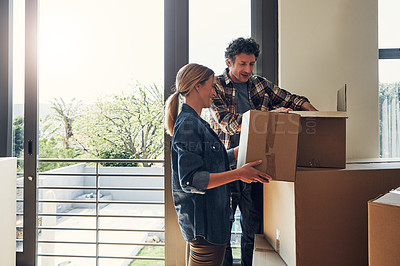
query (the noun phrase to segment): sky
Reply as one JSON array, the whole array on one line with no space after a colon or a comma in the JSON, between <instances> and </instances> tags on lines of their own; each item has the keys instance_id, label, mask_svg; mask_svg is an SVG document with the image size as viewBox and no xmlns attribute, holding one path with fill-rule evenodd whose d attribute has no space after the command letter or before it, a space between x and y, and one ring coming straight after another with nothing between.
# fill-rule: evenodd
<instances>
[{"instance_id":1,"label":"sky","mask_svg":"<svg viewBox=\"0 0 400 266\"><path fill-rule=\"evenodd\" d=\"M49 103L52 99L61 97L68 101L74 98L81 99L85 102L92 103L99 97L130 90L135 83L155 84L162 88L164 67L164 34L163 29L164 13L163 8L164 0L45 0L39 0L39 49L38 53L39 75L39 103ZM250 0L189 0L189 61L207 65L219 74L225 69L224 50L231 40L239 36L250 37ZM24 69L24 22L23 17L24 0L14 0L14 80L14 103L23 103ZM396 13L400 8L400 0L379 0L379 48L400 47L400 36L397 32L400 25L400 20ZM381 60L379 64L381 82L390 82L399 81L400 60Z\"/></svg>"},{"instance_id":2,"label":"sky","mask_svg":"<svg viewBox=\"0 0 400 266\"><path fill-rule=\"evenodd\" d=\"M39 77L39 103L45 103L59 97L69 100L74 97L88 103L94 103L98 97L130 90L136 83L153 84L163 87L164 60L164 0L148 0L144 1L130 0L40 0L39 21L39 49L38 53ZM250 36L250 0L225 0L221 1L199 0L191 0L189 4L190 10L190 61L204 64L212 68L219 74L225 69L224 51L228 43L234 38L241 36ZM23 33L14 37L22 41L14 41L14 71L15 103L23 103L23 62ZM23 32L23 0L16 0L14 6L14 28L16 32ZM224 29L231 13L242 13L241 20L230 24L235 27L224 30L223 35L218 29ZM226 8L228 1L230 8Z\"/></svg>"},{"instance_id":3,"label":"sky","mask_svg":"<svg viewBox=\"0 0 400 266\"><path fill-rule=\"evenodd\" d=\"M397 15L400 9L400 0L378 0L378 42L379 48L400 48L400 36L399 32L400 24L400 16ZM385 83L400 82L400 60L380 60L379 65L379 78L380 82Z\"/></svg>"}]
</instances>

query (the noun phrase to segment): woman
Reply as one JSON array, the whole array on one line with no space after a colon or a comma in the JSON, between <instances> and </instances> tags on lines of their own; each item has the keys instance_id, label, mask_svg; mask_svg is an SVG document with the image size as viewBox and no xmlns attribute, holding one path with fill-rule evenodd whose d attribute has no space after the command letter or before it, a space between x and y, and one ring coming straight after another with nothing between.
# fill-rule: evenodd
<instances>
[{"instance_id":1,"label":"woman","mask_svg":"<svg viewBox=\"0 0 400 266\"><path fill-rule=\"evenodd\" d=\"M249 163L238 169L228 171L231 165L235 163L238 150L226 150L222 143L206 121L200 117L202 109L210 107L212 98L215 94L214 71L204 66L196 64L188 64L180 69L176 78L176 91L168 98L166 106L166 130L172 136L171 149L172 171L172 184L174 203L178 216L178 220L182 233L190 248L189 265L222 265L226 244L229 240L230 232L230 225L229 218L231 214L229 189L227 183L237 180L241 180L248 183L255 182L268 182L270 177L252 167L261 163L261 161ZM186 98L178 117L179 95Z\"/></svg>"}]
</instances>

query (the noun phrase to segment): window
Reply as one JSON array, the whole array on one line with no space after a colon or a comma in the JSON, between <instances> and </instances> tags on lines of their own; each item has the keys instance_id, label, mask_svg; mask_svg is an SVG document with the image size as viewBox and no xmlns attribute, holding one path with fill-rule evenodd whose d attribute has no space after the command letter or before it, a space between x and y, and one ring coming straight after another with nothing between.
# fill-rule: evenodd
<instances>
[{"instance_id":1,"label":"window","mask_svg":"<svg viewBox=\"0 0 400 266\"><path fill-rule=\"evenodd\" d=\"M237 0L229 1L230 0L218 1L207 0L205 1L197 1L193 0L189 2L189 62L202 64L214 70L217 75L221 75L226 67L224 52L226 48L231 41L239 37L251 37L250 1Z\"/></svg>"},{"instance_id":2,"label":"window","mask_svg":"<svg viewBox=\"0 0 400 266\"><path fill-rule=\"evenodd\" d=\"M400 71L400 35L397 33L400 26L400 19L397 15L396 11L400 9L400 3L395 0L380 0L379 3L379 88L379 103L380 153L380 157L386 158L400 157Z\"/></svg>"},{"instance_id":3,"label":"window","mask_svg":"<svg viewBox=\"0 0 400 266\"><path fill-rule=\"evenodd\" d=\"M14 126L13 155L19 157L21 174L25 175L18 185L19 194L17 202L19 216L24 219L17 226L17 265L32 265L35 261L40 265L68 262L78 265L78 259L86 260L86 266L97 260L101 265L112 264L119 259L110 257L102 246L92 247L98 244L109 247L118 244L108 240L124 234L99 232L97 236L92 222L90 230L76 223L77 231L82 230L86 238L74 239L74 234L68 234L69 228L50 228L54 221L66 221L69 215L63 215L70 205L83 205L81 194L55 202L50 187L55 185L42 182L46 179L60 179L64 181L77 179L75 174L54 171L46 174L41 167L52 163L52 143L43 143L44 137L51 132L46 116L57 107L67 107L79 102L85 105L94 104L97 99L106 95L119 94L133 88L128 86L140 83L162 87L163 81L167 95L175 79L176 71L186 62L196 62L210 66L218 75L225 69L224 50L230 41L239 36L250 37L250 14L251 4L263 2L259 0L245 1L240 0L228 1L152 0L140 4L136 1L100 1L88 0L80 1L50 0L12 0L13 25L5 33L12 32L13 44L13 123L21 116L25 119L22 125L20 120ZM95 220L96 213L104 215L98 224L101 229L103 221L119 214L107 213L107 205L115 204L119 207L127 206L128 202L109 197L105 191L120 190L126 192L124 187L115 188L115 184L104 184L101 178L111 176L101 168L99 173L87 172L89 182L78 188L71 186L51 188L64 190L64 195L72 195L80 190L89 199L87 205L97 205L83 214ZM27 158L21 137L25 142L30 138L34 143L31 159ZM68 251L64 247L73 245L79 257L69 257L71 253L60 254L59 251ZM62 163L70 163L69 153L55 158ZM94 175L99 177L99 187L93 188ZM66 140L65 145L76 147L71 138ZM162 247L169 254L179 253L170 248ZM164 10L168 14L165 18L166 34L163 33ZM125 248L118 250L118 256L125 257ZM28 182L30 174L37 178L37 182ZM155 188L157 194L164 193L164 188ZM1 67L10 67L7 62L1 61ZM158 219L157 215L149 214L147 218ZM161 254L156 260L162 263L164 259ZM118 228L111 228L110 232L123 231ZM164 229L157 229L156 233L163 234ZM175 244L170 242L169 247L181 246ZM78 132L73 124L72 133ZM91 160L89 155L81 160ZM77 212L75 219L83 216ZM56 238L59 232L64 238ZM167 186L165 195L171 191ZM236 14L233 23L231 14ZM158 172L157 179L164 175ZM90 196L99 196L95 201ZM181 232L178 228L174 237ZM153 190L148 187L138 189ZM174 260L170 254L168 261ZM188 55L190 41L190 60ZM36 176L37 168L41 173ZM150 256L143 255L148 261ZM92 167L97 163L92 161ZM233 231L239 230L236 226Z\"/></svg>"},{"instance_id":4,"label":"window","mask_svg":"<svg viewBox=\"0 0 400 266\"><path fill-rule=\"evenodd\" d=\"M14 73L14 155L26 164L20 168L35 182L23 182L24 177L18 177L17 220L17 264L24 265L134 265L146 261L153 265L164 265L165 237L163 153L163 117L164 0L154 0L143 2L132 1L94 0L75 1L55 0L14 1L13 11L14 25L13 31ZM24 54L25 18L27 22L27 43L26 66L31 68L24 72ZM22 149L28 138L34 147L29 160ZM137 127L144 129L155 122L160 122L150 128L143 139ZM155 111L139 117L142 121L134 120L137 114L147 110ZM25 125L20 123L19 117L24 116L24 109L33 111L25 111ZM26 132L35 132L36 136L27 138ZM19 134L25 126L25 138ZM152 142L152 135L157 135L158 139Z\"/></svg>"},{"instance_id":5,"label":"window","mask_svg":"<svg viewBox=\"0 0 400 266\"><path fill-rule=\"evenodd\" d=\"M193 0L189 2L189 62L202 64L214 70L216 76L222 74L227 66L225 62L225 49L232 40L242 36L246 38L251 36L251 1L236 0L212 1L213 0L199 1ZM233 257L236 261L240 260L240 240L241 232L239 207L235 214L235 221L232 227L231 244ZM204 108L202 116L206 121L209 117L209 110Z\"/></svg>"},{"instance_id":6,"label":"window","mask_svg":"<svg viewBox=\"0 0 400 266\"><path fill-rule=\"evenodd\" d=\"M18 158L17 178L16 182L17 186L16 221L16 248L17 252L23 250L23 202L24 192L23 187L24 183L23 172L24 142L24 90L25 70L24 57L25 53L24 49L25 17L25 6L24 1L14 1L12 10L13 24L13 74L12 78L13 88L13 113L12 124L13 131L12 156Z\"/></svg>"}]
</instances>

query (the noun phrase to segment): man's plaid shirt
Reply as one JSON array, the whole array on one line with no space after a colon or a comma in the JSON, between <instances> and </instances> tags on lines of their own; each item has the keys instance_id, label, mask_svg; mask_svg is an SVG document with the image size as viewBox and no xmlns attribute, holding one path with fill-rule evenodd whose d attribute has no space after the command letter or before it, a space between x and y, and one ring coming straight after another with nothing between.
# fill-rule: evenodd
<instances>
[{"instance_id":1,"label":"man's plaid shirt","mask_svg":"<svg viewBox=\"0 0 400 266\"><path fill-rule=\"evenodd\" d=\"M234 135L240 133L242 118L242 114L236 113L235 104L236 90L232 81L228 75L229 69L227 68L223 74L216 77L216 90L217 96L213 98L213 102L211 108L211 123L212 127L219 137L227 149L231 148L231 140ZM248 81L248 89L250 104L252 109L266 111L275 109L281 107L290 108L294 110L300 110L302 104L308 100L307 98L292 94L280 88L265 78L260 76L252 75Z\"/></svg>"}]
</instances>

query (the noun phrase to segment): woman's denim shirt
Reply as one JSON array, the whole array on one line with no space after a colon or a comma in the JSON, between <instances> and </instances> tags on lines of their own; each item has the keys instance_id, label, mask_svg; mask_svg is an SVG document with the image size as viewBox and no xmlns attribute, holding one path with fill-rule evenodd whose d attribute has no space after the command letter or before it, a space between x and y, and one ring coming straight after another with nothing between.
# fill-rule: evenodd
<instances>
[{"instance_id":1,"label":"woman's denim shirt","mask_svg":"<svg viewBox=\"0 0 400 266\"><path fill-rule=\"evenodd\" d=\"M205 121L187 104L183 104L182 109L175 124L173 134L171 146L172 174L172 180L173 196L175 208L178 215L178 222L185 240L188 242L195 240L197 236L202 236L209 242L215 244L224 244L228 242L230 237L230 223L229 218L231 214L229 185L224 185L210 189L206 189L208 185L210 173L214 173L223 172L229 170L230 165L236 162L232 149L227 153L226 149L214 131L210 128L209 124Z\"/></svg>"}]
</instances>

